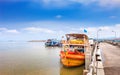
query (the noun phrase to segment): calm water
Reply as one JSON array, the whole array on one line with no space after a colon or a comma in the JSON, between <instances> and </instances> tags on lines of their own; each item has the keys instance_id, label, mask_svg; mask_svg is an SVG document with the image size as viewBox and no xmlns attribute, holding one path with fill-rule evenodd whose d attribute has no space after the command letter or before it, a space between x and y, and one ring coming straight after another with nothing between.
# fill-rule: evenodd
<instances>
[{"instance_id":1,"label":"calm water","mask_svg":"<svg viewBox=\"0 0 120 75\"><path fill-rule=\"evenodd\" d=\"M36 42L1 42L0 45L0 75L82 75L82 72L84 68L84 66L77 67L71 68L67 68L65 67L60 63L59 52L61 49L56 47L52 48L45 48L44 43Z\"/></svg>"}]
</instances>

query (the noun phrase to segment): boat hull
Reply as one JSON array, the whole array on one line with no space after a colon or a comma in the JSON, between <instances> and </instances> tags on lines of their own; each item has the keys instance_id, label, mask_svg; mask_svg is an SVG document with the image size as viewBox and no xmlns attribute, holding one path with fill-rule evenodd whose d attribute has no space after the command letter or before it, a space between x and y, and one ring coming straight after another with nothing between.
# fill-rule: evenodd
<instances>
[{"instance_id":1,"label":"boat hull","mask_svg":"<svg viewBox=\"0 0 120 75\"><path fill-rule=\"evenodd\" d=\"M62 51L61 52L60 56L62 64L67 67L70 67L79 66L85 63L85 55L81 53L82 54L78 54L70 52L67 53Z\"/></svg>"},{"instance_id":2,"label":"boat hull","mask_svg":"<svg viewBox=\"0 0 120 75\"><path fill-rule=\"evenodd\" d=\"M62 58L61 61L64 66L69 67L73 67L83 65L85 62L85 60L81 60L68 58Z\"/></svg>"}]
</instances>

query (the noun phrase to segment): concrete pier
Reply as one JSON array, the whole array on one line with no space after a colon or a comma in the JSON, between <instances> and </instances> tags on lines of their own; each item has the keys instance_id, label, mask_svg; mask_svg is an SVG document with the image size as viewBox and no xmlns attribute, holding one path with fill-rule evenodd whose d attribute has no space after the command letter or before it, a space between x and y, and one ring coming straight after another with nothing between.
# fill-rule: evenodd
<instances>
[{"instance_id":1,"label":"concrete pier","mask_svg":"<svg viewBox=\"0 0 120 75\"><path fill-rule=\"evenodd\" d=\"M99 44L101 51L102 49L103 63L104 67L105 75L120 75L120 47L116 46L106 43L100 43L100 46Z\"/></svg>"}]
</instances>

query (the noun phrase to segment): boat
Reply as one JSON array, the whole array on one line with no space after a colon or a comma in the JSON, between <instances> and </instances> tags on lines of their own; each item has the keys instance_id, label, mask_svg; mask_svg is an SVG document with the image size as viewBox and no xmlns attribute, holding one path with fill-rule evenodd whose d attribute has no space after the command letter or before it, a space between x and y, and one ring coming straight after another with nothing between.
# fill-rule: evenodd
<instances>
[{"instance_id":1,"label":"boat","mask_svg":"<svg viewBox=\"0 0 120 75\"><path fill-rule=\"evenodd\" d=\"M45 42L45 46L49 47L47 46L51 47L50 46L54 47L52 46L57 46L61 47L61 45L62 45L60 41L55 39L49 39Z\"/></svg>"},{"instance_id":2,"label":"boat","mask_svg":"<svg viewBox=\"0 0 120 75\"><path fill-rule=\"evenodd\" d=\"M62 45L62 50L60 52L60 60L64 66L69 67L79 66L85 63L85 50L90 48L88 48L89 44L88 37L86 34L79 34L73 33L75 34L66 34L66 36L67 40L64 40L63 45L62 43L63 47Z\"/></svg>"}]
</instances>

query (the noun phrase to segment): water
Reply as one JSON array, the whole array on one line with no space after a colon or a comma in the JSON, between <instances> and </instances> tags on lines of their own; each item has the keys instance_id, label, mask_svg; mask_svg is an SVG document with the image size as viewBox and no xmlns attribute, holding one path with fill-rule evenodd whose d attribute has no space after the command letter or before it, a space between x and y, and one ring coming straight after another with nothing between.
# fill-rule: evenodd
<instances>
[{"instance_id":1,"label":"water","mask_svg":"<svg viewBox=\"0 0 120 75\"><path fill-rule=\"evenodd\" d=\"M0 45L0 75L82 75L82 74L84 67L84 66L77 67L71 68L67 68L63 66L60 62L59 53L61 49L61 48L56 47L52 48L50 47L46 48L44 45L44 43L36 42L1 42Z\"/></svg>"}]
</instances>

